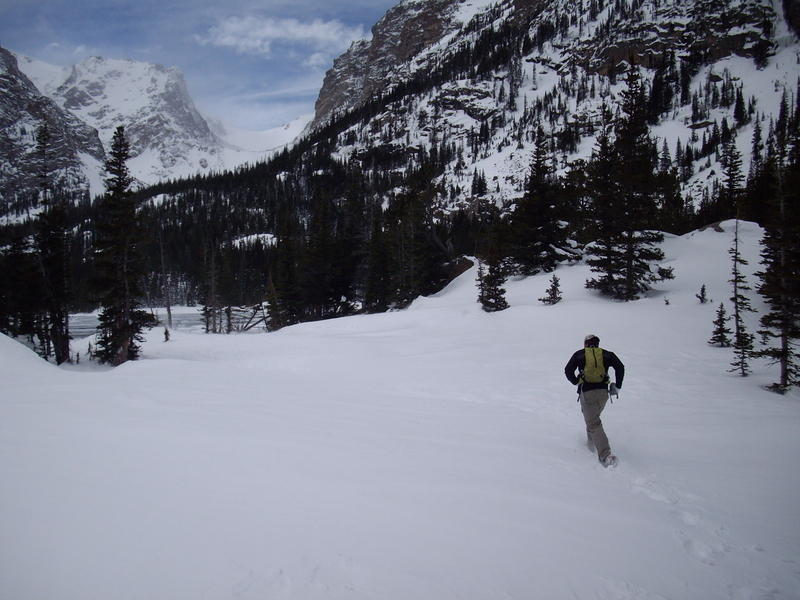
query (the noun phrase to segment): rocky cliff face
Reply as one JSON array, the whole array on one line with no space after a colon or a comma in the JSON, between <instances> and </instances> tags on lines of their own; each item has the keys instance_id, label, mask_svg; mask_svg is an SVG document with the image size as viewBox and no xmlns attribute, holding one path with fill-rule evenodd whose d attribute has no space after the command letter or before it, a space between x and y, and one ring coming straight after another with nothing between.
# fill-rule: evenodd
<instances>
[{"instance_id":1,"label":"rocky cliff face","mask_svg":"<svg viewBox=\"0 0 800 600\"><path fill-rule=\"evenodd\" d=\"M320 92L313 129L355 107L368 105L362 120L341 134L335 151L338 158L367 156L374 148L408 157L421 148L449 145L457 156L439 181L441 205L465 202L461 190L469 190L477 172L488 174L488 197L504 205L519 197L530 164L532 132L540 123L556 151L559 171L564 172L571 162L590 156L603 105L615 106L626 70L635 66L651 89L668 89L661 97L653 97L654 138L672 154L691 146L695 164L686 166L682 190L698 197L719 179L720 168L715 156L707 157L705 139L715 139L720 130L734 125L746 171L755 118L766 131L771 118L776 118L784 91L790 98L797 85L800 47L782 0L511 0L432 0L428 2L405 0L389 11L374 27L372 39L356 43L334 63ZM735 120L733 99L740 93L751 113L747 119ZM393 90L400 92L387 95L383 106L375 106L374 97Z\"/></svg>"},{"instance_id":2,"label":"rocky cliff face","mask_svg":"<svg viewBox=\"0 0 800 600\"><path fill-rule=\"evenodd\" d=\"M326 121L332 114L345 112L386 90L387 83L396 79L398 69L408 75L412 61L425 51L462 26L463 22L458 19L460 4L465 4L465 0L405 0L386 13L372 29L372 39L355 42L347 52L336 59L333 67L327 73L315 107L315 118L311 125L312 128ZM477 2L480 6L486 2ZM475 4L474 0L468 6Z\"/></svg>"},{"instance_id":3,"label":"rocky cliff face","mask_svg":"<svg viewBox=\"0 0 800 600\"><path fill-rule=\"evenodd\" d=\"M85 162L102 163L105 157L102 144L95 129L87 125L74 115L60 107L55 101L42 95L30 79L19 70L16 57L0 47L0 215L14 215L31 209L30 193L35 191L38 184L37 174L39 170L36 153L36 130L46 122L50 135L50 145L48 155L48 170L52 171L52 184L72 189L88 190L89 182L84 171Z\"/></svg>"}]
</instances>

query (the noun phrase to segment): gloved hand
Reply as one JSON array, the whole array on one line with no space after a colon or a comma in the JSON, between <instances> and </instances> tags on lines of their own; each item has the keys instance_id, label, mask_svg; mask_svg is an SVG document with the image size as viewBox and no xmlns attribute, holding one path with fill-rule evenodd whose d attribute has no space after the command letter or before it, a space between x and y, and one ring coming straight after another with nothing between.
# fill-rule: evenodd
<instances>
[{"instance_id":1,"label":"gloved hand","mask_svg":"<svg viewBox=\"0 0 800 600\"><path fill-rule=\"evenodd\" d=\"M609 395L613 396L617 398L619 397L619 391L617 385L613 382L611 382L609 386Z\"/></svg>"}]
</instances>

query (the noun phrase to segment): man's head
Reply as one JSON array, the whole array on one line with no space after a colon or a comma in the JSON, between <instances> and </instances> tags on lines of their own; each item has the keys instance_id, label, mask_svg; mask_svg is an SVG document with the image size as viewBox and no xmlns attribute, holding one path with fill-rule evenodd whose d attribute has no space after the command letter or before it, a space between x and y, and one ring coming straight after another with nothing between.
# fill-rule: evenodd
<instances>
[{"instance_id":1,"label":"man's head","mask_svg":"<svg viewBox=\"0 0 800 600\"><path fill-rule=\"evenodd\" d=\"M599 347L599 343L600 341L598 336L594 334L590 334L585 337L584 342L584 347Z\"/></svg>"}]
</instances>

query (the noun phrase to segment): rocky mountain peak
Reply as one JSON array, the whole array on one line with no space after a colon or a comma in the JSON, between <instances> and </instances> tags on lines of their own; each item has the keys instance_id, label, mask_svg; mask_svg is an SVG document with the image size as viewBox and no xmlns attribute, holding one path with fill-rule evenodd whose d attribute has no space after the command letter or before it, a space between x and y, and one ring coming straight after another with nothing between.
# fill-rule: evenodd
<instances>
[{"instance_id":1,"label":"rocky mountain peak","mask_svg":"<svg viewBox=\"0 0 800 600\"><path fill-rule=\"evenodd\" d=\"M71 189L88 190L89 182L84 171L84 162L91 161L98 165L104 160L105 154L97 132L51 99L42 95L36 86L19 68L17 58L7 50L0 48L0 215L19 214L35 207L31 198L38 184L38 160L36 156L36 131L46 123L50 136L49 159L48 169L52 174L51 183Z\"/></svg>"},{"instance_id":2,"label":"rocky mountain peak","mask_svg":"<svg viewBox=\"0 0 800 600\"><path fill-rule=\"evenodd\" d=\"M108 146L117 126L124 125L134 159L145 154L156 154L155 162L149 161L150 172L139 170L137 176L146 181L170 176L177 164L184 161L200 170L204 167L193 155L196 150L213 155L222 144L196 109L187 89L183 76L177 69L137 61L91 57L74 66L69 76L55 91L53 96L63 107L97 128L104 143Z\"/></svg>"},{"instance_id":3,"label":"rocky mountain peak","mask_svg":"<svg viewBox=\"0 0 800 600\"><path fill-rule=\"evenodd\" d=\"M334 61L333 68L327 72L315 108L315 117L311 127L321 124L335 112L344 112L362 103L384 89L388 77L395 69L407 63L459 25L454 19L459 5L464 4L465 0L405 0L389 10L373 27L371 39L354 42L349 50Z\"/></svg>"}]
</instances>

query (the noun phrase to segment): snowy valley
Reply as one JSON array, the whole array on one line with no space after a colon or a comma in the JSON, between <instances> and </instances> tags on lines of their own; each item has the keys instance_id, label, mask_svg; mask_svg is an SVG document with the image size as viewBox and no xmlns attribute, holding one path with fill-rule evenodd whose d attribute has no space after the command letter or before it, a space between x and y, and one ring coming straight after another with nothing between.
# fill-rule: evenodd
<instances>
[{"instance_id":1,"label":"snowy valley","mask_svg":"<svg viewBox=\"0 0 800 600\"><path fill-rule=\"evenodd\" d=\"M199 113L178 70L132 61L93 57L65 70L0 49L0 215L0 540L0 599L19 600L533 600L800 600L800 469L800 403L797 316L800 300L800 15L782 0L402 0L332 64L311 115L269 132L236 131ZM564 366L590 332L625 363L625 381L602 418L619 465L605 469L587 446L585 423ZM721 305L752 335L753 349L718 347L709 343ZM117 151L107 196L92 204L112 140ZM784 372L758 352L766 328L771 349L785 341ZM38 122L50 126L54 143L36 158ZM250 332L237 332L230 315L262 315ZM551 306L542 301L558 277L562 299ZM164 307L177 304L180 317L167 333ZM128 132L131 152L113 135L120 123ZM150 314L162 320L135 343ZM60 184L80 190L81 198L57 194ZM68 313L80 312L81 327L68 328ZM105 319L97 335L86 335L100 313ZM508 308L484 302L489 288Z\"/></svg>"},{"instance_id":2,"label":"snowy valley","mask_svg":"<svg viewBox=\"0 0 800 600\"><path fill-rule=\"evenodd\" d=\"M278 598L321 599L491 598L745 600L800 597L800 531L795 503L800 481L794 460L800 453L800 392L779 396L761 388L775 379L775 368L757 360L749 379L730 374L731 350L707 345L716 304L730 296L727 256L734 223L667 239L663 246L678 276L635 304L605 300L583 287L590 270L584 263L557 269L565 300L551 307L538 302L549 282L545 274L507 282L510 310L487 315L476 302L475 267L434 297L420 298L407 310L301 324L268 334L209 336L196 330L176 330L167 344L157 329L149 334L143 359L111 370L84 365L56 368L11 339L1 336L0 471L5 491L0 496L0 596L17 600L108 598L169 600ZM564 364L590 331L623 359L627 373L620 397L603 412L605 427L621 465L605 470L588 449L574 389L563 376ZM740 232L750 280L758 264L759 227L743 224ZM701 305L695 295L704 283L713 302Z\"/></svg>"}]
</instances>

